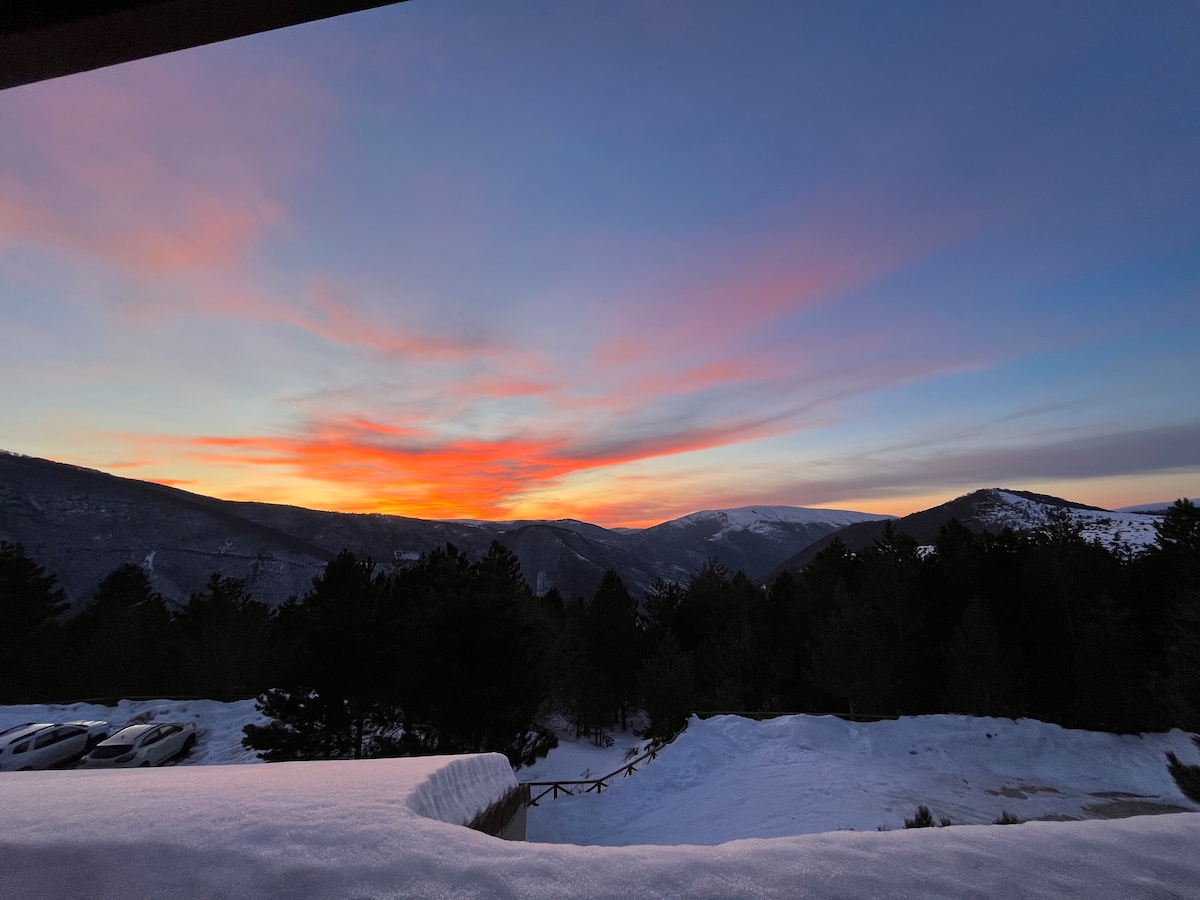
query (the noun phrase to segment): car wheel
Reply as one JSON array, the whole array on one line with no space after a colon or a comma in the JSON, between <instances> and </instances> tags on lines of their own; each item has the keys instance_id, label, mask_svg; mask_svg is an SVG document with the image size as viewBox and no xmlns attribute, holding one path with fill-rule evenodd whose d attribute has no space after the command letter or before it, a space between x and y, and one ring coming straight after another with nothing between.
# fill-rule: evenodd
<instances>
[{"instance_id":1,"label":"car wheel","mask_svg":"<svg viewBox=\"0 0 1200 900\"><path fill-rule=\"evenodd\" d=\"M195 735L189 735L183 746L182 755L188 755L196 743L196 739Z\"/></svg>"},{"instance_id":2,"label":"car wheel","mask_svg":"<svg viewBox=\"0 0 1200 900\"><path fill-rule=\"evenodd\" d=\"M139 767L148 767L151 765L150 764L149 760L144 760L144 761L140 763Z\"/></svg>"}]
</instances>

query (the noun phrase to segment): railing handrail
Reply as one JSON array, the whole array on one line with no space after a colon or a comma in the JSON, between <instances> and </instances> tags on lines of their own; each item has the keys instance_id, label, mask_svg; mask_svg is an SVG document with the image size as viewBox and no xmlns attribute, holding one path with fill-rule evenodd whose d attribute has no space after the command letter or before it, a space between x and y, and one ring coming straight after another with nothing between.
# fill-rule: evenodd
<instances>
[{"instance_id":1,"label":"railing handrail","mask_svg":"<svg viewBox=\"0 0 1200 900\"><path fill-rule=\"evenodd\" d=\"M599 793L608 786L608 782L618 776L627 777L637 771L638 764L655 759L659 751L672 742L686 729L686 725L668 739L652 742L645 752L630 760L614 771L597 779L541 781L519 782L531 788L546 788L541 793L530 797L527 805L536 807L537 801L548 794L552 794L552 799L556 799L560 792L572 796L577 793L568 786L588 785L581 793L588 793L592 791Z\"/></svg>"},{"instance_id":2,"label":"railing handrail","mask_svg":"<svg viewBox=\"0 0 1200 900\"><path fill-rule=\"evenodd\" d=\"M537 806L537 801L549 794L555 799L562 793L574 797L578 791L570 789L585 786L579 793L600 792L617 776L627 777L637 771L636 766L640 763L656 758L658 752L677 738L687 728L686 721L684 726L667 740L653 742L646 751L607 775L594 779L556 780L519 782L529 788L545 788L535 796L530 790L529 806ZM695 711L691 715L704 719L720 715L731 715L759 719L798 715L830 715L844 720L865 722L899 719L898 715L826 713L821 714L778 711Z\"/></svg>"}]
</instances>

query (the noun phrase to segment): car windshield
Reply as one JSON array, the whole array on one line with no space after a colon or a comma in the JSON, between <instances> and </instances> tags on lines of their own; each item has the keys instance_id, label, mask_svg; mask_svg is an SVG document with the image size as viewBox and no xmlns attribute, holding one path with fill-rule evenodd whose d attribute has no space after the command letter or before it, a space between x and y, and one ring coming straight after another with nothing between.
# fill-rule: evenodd
<instances>
[{"instance_id":1,"label":"car windshield","mask_svg":"<svg viewBox=\"0 0 1200 900\"><path fill-rule=\"evenodd\" d=\"M0 733L0 742L14 742L30 734L48 726L40 724L28 723L7 729Z\"/></svg>"},{"instance_id":2,"label":"car windshield","mask_svg":"<svg viewBox=\"0 0 1200 900\"><path fill-rule=\"evenodd\" d=\"M90 754L90 758L95 759L109 759L114 758L130 751L133 749L131 745L103 745L95 748Z\"/></svg>"}]
</instances>

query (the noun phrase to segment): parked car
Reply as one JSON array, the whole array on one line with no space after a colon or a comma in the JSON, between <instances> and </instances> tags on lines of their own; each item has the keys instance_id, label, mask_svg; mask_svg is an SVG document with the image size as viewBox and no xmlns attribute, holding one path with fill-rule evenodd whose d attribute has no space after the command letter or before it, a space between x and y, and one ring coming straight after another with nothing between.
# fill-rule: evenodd
<instances>
[{"instance_id":1,"label":"parked car","mask_svg":"<svg viewBox=\"0 0 1200 900\"><path fill-rule=\"evenodd\" d=\"M84 759L82 765L87 768L138 767L159 765L177 756L184 755L197 743L196 728L193 723L162 723L158 724L142 724L127 726L96 745Z\"/></svg>"},{"instance_id":2,"label":"parked car","mask_svg":"<svg viewBox=\"0 0 1200 900\"><path fill-rule=\"evenodd\" d=\"M110 729L109 723L102 721L75 721L61 724L47 723L25 723L0 732L0 771L44 769L66 764L78 759L108 736Z\"/></svg>"}]
</instances>

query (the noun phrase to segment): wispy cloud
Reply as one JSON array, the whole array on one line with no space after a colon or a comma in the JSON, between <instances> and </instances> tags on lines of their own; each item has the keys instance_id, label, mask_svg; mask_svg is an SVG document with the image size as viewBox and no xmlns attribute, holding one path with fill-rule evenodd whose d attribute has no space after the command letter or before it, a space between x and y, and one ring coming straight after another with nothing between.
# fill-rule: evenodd
<instances>
[{"instance_id":1,"label":"wispy cloud","mask_svg":"<svg viewBox=\"0 0 1200 900\"><path fill-rule=\"evenodd\" d=\"M1020 443L1007 446L955 446L955 436L948 433L914 453L911 446L881 447L868 454L815 461L805 467L814 475L777 485L780 496L805 498L804 502L822 504L857 499L904 496L924 492L932 488L946 490L1001 486L1017 487L1037 481L1066 481L1149 474L1169 471L1192 472L1200 469L1200 422L1180 425L1115 431L1078 436L1045 435L1041 440L1027 435Z\"/></svg>"},{"instance_id":2,"label":"wispy cloud","mask_svg":"<svg viewBox=\"0 0 1200 900\"><path fill-rule=\"evenodd\" d=\"M0 405L0 418L44 423L65 411L95 434L61 441L78 462L114 458L109 468L233 496L427 515L557 514L639 522L718 502L832 503L961 485L1158 471L1195 465L1194 419L1195 343L1178 327L1169 354L1147 339L1140 357L1161 372L1167 399L1142 417L1136 403L1140 375L1109 365L1077 370L1033 358L1152 329L1195 293L1195 167L1175 109L1195 56L1153 34L1155 66L1120 71L1099 63L1122 44L1127 25L1099 35L1051 24L1029 44L1018 28L992 44L993 15L976 13L965 45L921 27L894 41L876 14L832 23L783 4L747 18L718 5L663 32L627 9L626 27L581 28L575 12L518 28L510 21L404 9L412 28L364 36L345 19L324 39L268 35L246 50L212 48L0 94L0 268L16 287L6 293L2 372L36 382L46 393ZM1098 64L1051 93L1037 72L1060 71L1059 46ZM1028 56L1031 83L1001 77L1015 47ZM1179 257L1127 265L1171 245ZM978 420L1020 407L1004 428ZM1159 429L1102 428L1125 417ZM710 64L716 47L732 53L717 73Z\"/></svg>"},{"instance_id":3,"label":"wispy cloud","mask_svg":"<svg viewBox=\"0 0 1200 900\"><path fill-rule=\"evenodd\" d=\"M304 166L304 159L285 133L313 132L313 125L329 116L330 102L316 86L287 78L225 78L206 71L202 84L182 67L151 61L78 79L63 79L1 97L7 139L0 147L0 244L40 243L102 261L135 280L157 280L177 273L228 270L244 265L267 229L284 221L287 211L269 188L281 175Z\"/></svg>"}]
</instances>

